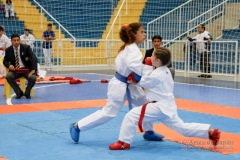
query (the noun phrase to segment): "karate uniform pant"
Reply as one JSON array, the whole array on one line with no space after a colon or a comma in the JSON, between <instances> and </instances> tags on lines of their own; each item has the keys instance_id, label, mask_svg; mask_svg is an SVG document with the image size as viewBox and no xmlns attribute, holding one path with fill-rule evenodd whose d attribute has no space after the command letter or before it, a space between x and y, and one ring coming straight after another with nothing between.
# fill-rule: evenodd
<instances>
[{"instance_id":1,"label":"karate uniform pant","mask_svg":"<svg viewBox=\"0 0 240 160\"><path fill-rule=\"evenodd\" d=\"M49 48L43 48L43 52L46 66L47 65L50 65L51 64L52 52L52 48L47 49Z\"/></svg>"},{"instance_id":2,"label":"karate uniform pant","mask_svg":"<svg viewBox=\"0 0 240 160\"><path fill-rule=\"evenodd\" d=\"M111 95L113 91L114 93L112 94L116 94L116 85L115 87L113 83L113 86L108 88L108 95L107 105L102 108L102 109L97 111L86 117L78 121L78 126L81 131L85 131L103 124L109 121L115 117L117 116L121 109L124 105L125 101L127 100L127 96L125 95L123 99L120 101L116 98L111 98L109 95ZM145 94L142 89L141 87L136 87L134 92L131 91L132 97L133 97L132 101L133 105L138 106L140 106L146 103L147 101L145 98ZM153 124L150 124L150 123L145 126L143 126L149 130L152 130L153 128ZM117 86L120 88L121 87L121 83ZM113 82L114 81L119 81L114 78ZM109 82L112 83L112 80ZM138 93L141 92L143 93Z\"/></svg>"},{"instance_id":3,"label":"karate uniform pant","mask_svg":"<svg viewBox=\"0 0 240 160\"><path fill-rule=\"evenodd\" d=\"M14 17L14 13L13 9L8 9L10 10L6 10L5 13L5 17L8 18L9 17L9 12L10 14L10 16L13 17Z\"/></svg>"},{"instance_id":4,"label":"karate uniform pant","mask_svg":"<svg viewBox=\"0 0 240 160\"><path fill-rule=\"evenodd\" d=\"M6 75L6 69L3 64L3 61L4 57L0 52L0 78L7 76Z\"/></svg>"},{"instance_id":5,"label":"karate uniform pant","mask_svg":"<svg viewBox=\"0 0 240 160\"><path fill-rule=\"evenodd\" d=\"M39 70L39 74L38 72L40 78L43 78L43 80L46 76L46 72L47 74L46 70Z\"/></svg>"},{"instance_id":6,"label":"karate uniform pant","mask_svg":"<svg viewBox=\"0 0 240 160\"><path fill-rule=\"evenodd\" d=\"M4 66L0 66L0 78L7 76L6 75L6 68Z\"/></svg>"},{"instance_id":7,"label":"karate uniform pant","mask_svg":"<svg viewBox=\"0 0 240 160\"><path fill-rule=\"evenodd\" d=\"M189 137L209 138L209 134L208 131L211 125L207 124L193 123L185 123L179 118L177 114L176 114L171 118L167 115L163 113L159 107L150 103L150 104L147 105L144 118L143 121L143 127L144 131L147 131L144 126L146 126L146 124L152 124L157 121L160 121L165 125L183 135ZM119 140L123 142L131 144L137 128L140 115L142 107L136 107L131 110L131 111L127 113L122 123L120 132L118 141Z\"/></svg>"}]
</instances>

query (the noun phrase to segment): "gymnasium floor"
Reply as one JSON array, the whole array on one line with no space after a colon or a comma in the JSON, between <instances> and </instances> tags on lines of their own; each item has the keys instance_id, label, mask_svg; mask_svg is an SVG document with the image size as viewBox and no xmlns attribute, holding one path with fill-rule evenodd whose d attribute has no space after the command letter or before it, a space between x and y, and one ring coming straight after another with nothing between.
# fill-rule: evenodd
<instances>
[{"instance_id":1,"label":"gymnasium floor","mask_svg":"<svg viewBox=\"0 0 240 160\"><path fill-rule=\"evenodd\" d=\"M179 111L179 116L186 122L191 122L210 123L213 128L218 128L222 130L221 138L219 146L215 148L210 144L208 140L184 137L173 131L161 124L155 124L154 130L164 135L166 140L159 142L153 142L145 141L140 133L136 134L134 141L131 145L131 150L121 151L110 151L107 146L117 140L122 119L128 110L127 106L123 107L122 110L116 118L109 122L96 128L81 133L80 138L80 142L76 145L71 139L69 133L69 123L74 122L90 114L99 109L106 104L107 83L100 83L100 79L110 79L115 71L105 71L96 73L86 73L64 74L57 73L57 75L91 80L91 82L86 82L81 84L73 85L67 83L35 84L35 95L31 100L23 98L17 100L14 98L6 100L1 91L0 100L0 160L75 160L79 159L86 160L148 160L160 160L183 159L187 160L198 159L210 159L229 160L240 159L240 87L239 83L217 81L201 79L176 77L174 92ZM0 88L3 92L3 84Z\"/></svg>"}]
</instances>

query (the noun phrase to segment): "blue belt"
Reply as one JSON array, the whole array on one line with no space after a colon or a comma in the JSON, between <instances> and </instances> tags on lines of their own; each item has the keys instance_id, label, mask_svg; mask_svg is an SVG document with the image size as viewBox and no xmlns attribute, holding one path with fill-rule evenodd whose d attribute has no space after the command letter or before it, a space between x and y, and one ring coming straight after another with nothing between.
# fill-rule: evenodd
<instances>
[{"instance_id":1,"label":"blue belt","mask_svg":"<svg viewBox=\"0 0 240 160\"><path fill-rule=\"evenodd\" d=\"M129 110L133 109L132 108L132 100L130 91L128 87L129 85L127 83L127 77L122 76L122 75L117 72L116 71L115 76L119 81L120 81L127 84L127 89L126 90L129 107Z\"/></svg>"}]
</instances>

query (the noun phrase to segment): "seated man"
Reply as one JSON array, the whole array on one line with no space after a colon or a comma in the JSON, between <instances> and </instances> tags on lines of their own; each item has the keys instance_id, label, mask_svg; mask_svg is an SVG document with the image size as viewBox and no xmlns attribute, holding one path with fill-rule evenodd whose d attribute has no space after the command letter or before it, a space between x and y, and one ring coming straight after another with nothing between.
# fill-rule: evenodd
<instances>
[{"instance_id":1,"label":"seated man","mask_svg":"<svg viewBox=\"0 0 240 160\"><path fill-rule=\"evenodd\" d=\"M20 44L20 36L17 34L12 34L11 39L12 45L6 49L6 52L3 63L5 67L9 69L9 71L6 76L6 79L16 94L16 99L20 99L24 94L26 98L31 99L30 92L36 81L37 61L37 59L35 55L32 51L29 45ZM25 94L23 92L18 85L15 80L21 77L25 77L28 81L27 88L26 86Z\"/></svg>"}]
</instances>

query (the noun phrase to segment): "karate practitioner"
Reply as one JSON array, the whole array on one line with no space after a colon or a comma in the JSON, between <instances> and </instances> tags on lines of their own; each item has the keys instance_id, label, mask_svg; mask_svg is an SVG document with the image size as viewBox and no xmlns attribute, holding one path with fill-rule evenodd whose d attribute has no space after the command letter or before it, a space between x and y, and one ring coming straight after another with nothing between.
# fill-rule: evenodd
<instances>
[{"instance_id":1,"label":"karate practitioner","mask_svg":"<svg viewBox=\"0 0 240 160\"><path fill-rule=\"evenodd\" d=\"M170 72L166 65L170 61L171 55L170 51L168 49L161 47L155 51L151 58L152 65L156 67L149 75L143 75L139 83L139 85L147 89L146 93L147 99L151 102L146 105L140 107L136 107L127 113L122 123L120 132L119 137L117 142L110 145L109 148L111 150L121 150L130 149L130 145L136 132L138 123L140 131L143 131L142 124L145 131L146 130L144 126L146 124L151 124L154 122L159 121L174 130L185 136L192 137L209 138L213 141L213 145L217 145L220 137L220 131L217 129L211 129L210 124L190 123L185 123L178 117L177 108L175 103L175 99L173 93L174 82Z\"/></svg>"},{"instance_id":2,"label":"karate practitioner","mask_svg":"<svg viewBox=\"0 0 240 160\"><path fill-rule=\"evenodd\" d=\"M70 124L70 134L73 141L78 142L79 140L79 132L85 131L103 124L107 122L116 117L119 112L124 105L125 101L128 99L129 104L131 110L131 103L136 106L144 105L147 101L145 94L143 90L140 86L136 85L128 85L127 80L128 76L134 71L137 80L142 74L144 69L152 68L153 67L142 64L142 54L139 50L138 45L143 42L146 36L143 29L143 25L140 23L132 23L130 24L126 24L121 27L120 34L120 38L124 43L120 48L119 53L115 60L115 66L117 71L114 77L110 81L108 86L108 90L107 97L108 95L107 105L101 109L90 115L80 120L76 123ZM152 134L150 135L146 133L144 136L145 139L150 140L158 141L162 140L162 136L152 131L154 125L148 124L144 127Z\"/></svg>"},{"instance_id":3,"label":"karate practitioner","mask_svg":"<svg viewBox=\"0 0 240 160\"><path fill-rule=\"evenodd\" d=\"M24 34L20 36L21 42L24 44L26 44L30 46L33 52L34 46L33 42L34 43L35 42L35 38L31 33L30 35L30 30L26 28L24 30Z\"/></svg>"},{"instance_id":4,"label":"karate practitioner","mask_svg":"<svg viewBox=\"0 0 240 160\"><path fill-rule=\"evenodd\" d=\"M14 6L12 2L12 0L6 0L5 9L5 18L8 19L9 17L9 12L12 19L13 17L14 19Z\"/></svg>"},{"instance_id":5,"label":"karate practitioner","mask_svg":"<svg viewBox=\"0 0 240 160\"><path fill-rule=\"evenodd\" d=\"M5 53L6 47L7 49L10 45L11 47L11 42L8 37L4 34L4 27L0 25L0 78L2 78L6 76L6 69L3 65L3 58L4 60Z\"/></svg>"}]
</instances>

